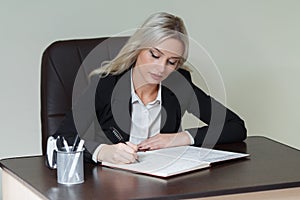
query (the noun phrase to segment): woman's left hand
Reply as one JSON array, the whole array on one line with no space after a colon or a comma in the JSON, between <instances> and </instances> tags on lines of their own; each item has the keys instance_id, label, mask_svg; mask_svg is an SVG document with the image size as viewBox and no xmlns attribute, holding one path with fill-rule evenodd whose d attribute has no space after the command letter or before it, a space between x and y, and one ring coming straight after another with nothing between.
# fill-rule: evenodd
<instances>
[{"instance_id":1,"label":"woman's left hand","mask_svg":"<svg viewBox=\"0 0 300 200\"><path fill-rule=\"evenodd\" d=\"M174 133L162 134L160 133L156 135L145 140L138 145L138 150L142 151L145 150L152 150L164 148L177 146L190 145L191 142L187 132L180 132L178 133Z\"/></svg>"}]
</instances>

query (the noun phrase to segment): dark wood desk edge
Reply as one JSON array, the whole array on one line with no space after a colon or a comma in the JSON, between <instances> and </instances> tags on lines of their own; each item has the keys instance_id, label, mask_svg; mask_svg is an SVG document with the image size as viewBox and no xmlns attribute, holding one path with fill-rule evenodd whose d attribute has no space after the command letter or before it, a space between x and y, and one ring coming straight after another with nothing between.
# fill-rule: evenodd
<instances>
[{"instance_id":1,"label":"dark wood desk edge","mask_svg":"<svg viewBox=\"0 0 300 200\"><path fill-rule=\"evenodd\" d=\"M39 154L41 155L35 155L29 156L31 155L27 156L21 156L11 157L0 159L0 165L1 169L3 165L5 168L5 165L1 162L4 161L15 159L24 158L29 158L40 157L44 155Z\"/></svg>"},{"instance_id":2,"label":"dark wood desk edge","mask_svg":"<svg viewBox=\"0 0 300 200\"><path fill-rule=\"evenodd\" d=\"M293 182L282 184L277 184L261 186L252 187L248 187L237 189L232 190L232 189L227 190L215 191L205 193L201 193L204 195L199 198L227 195L234 194L248 193L257 192L268 191L282 189L293 188L300 187L300 180L297 182ZM260 138L271 141L286 147L300 152L300 150L294 147L292 147L288 145L278 141L274 139L269 138L265 136L248 136L246 140L249 138ZM189 196L190 197L186 197L182 196L185 198L195 198L200 194L195 193L194 194Z\"/></svg>"},{"instance_id":3,"label":"dark wood desk edge","mask_svg":"<svg viewBox=\"0 0 300 200\"><path fill-rule=\"evenodd\" d=\"M209 191L211 192L195 193L186 194L172 195L164 196L149 198L143 198L143 200L150 199L148 200L163 199L186 199L195 198L199 199L209 197L213 197L229 195L234 195L250 193L261 192L284 189L300 187L300 183L291 183L291 184L283 188L281 184L280 184L264 186L260 186L254 187L235 189L223 190Z\"/></svg>"},{"instance_id":4,"label":"dark wood desk edge","mask_svg":"<svg viewBox=\"0 0 300 200\"><path fill-rule=\"evenodd\" d=\"M292 182L280 184L262 185L261 186L249 187L237 188L233 189L219 190L207 192L203 192L197 193L199 192L184 194L169 195L165 196L164 195L155 197L151 197L141 198L144 199L173 199L194 198L202 198L207 197L218 196L234 194L248 193L274 190L291 188L300 187L300 180L297 182ZM18 175L11 170L7 167L5 165L4 161L21 158L23 158L44 157L41 155L38 155L34 156L17 157L1 159L0 162L0 167L18 180L22 183L29 187L31 191L32 191L40 197L44 199L47 199L44 195L33 187L33 186L19 178ZM299 151L299 149L294 148L282 143L277 141L273 139L268 138L264 136L250 136L247 138L262 138L262 139L271 141L289 148L294 150Z\"/></svg>"},{"instance_id":5,"label":"dark wood desk edge","mask_svg":"<svg viewBox=\"0 0 300 200\"><path fill-rule=\"evenodd\" d=\"M13 174L16 175L13 171L8 168L3 162L16 159L25 158L29 158L40 157L44 155L35 155L33 156L24 156L12 157L0 159L0 168L2 168L2 170L6 169Z\"/></svg>"},{"instance_id":6,"label":"dark wood desk edge","mask_svg":"<svg viewBox=\"0 0 300 200\"><path fill-rule=\"evenodd\" d=\"M300 149L298 149L294 147L290 146L287 144L286 144L274 139L266 137L267 136L252 135L254 136L248 136L244 141L244 142L247 141L248 138L263 138L263 139L271 141L284 146L295 150L300 151ZM238 143L240 143L239 141ZM233 142L232 144L234 144Z\"/></svg>"},{"instance_id":7,"label":"dark wood desk edge","mask_svg":"<svg viewBox=\"0 0 300 200\"><path fill-rule=\"evenodd\" d=\"M147 198L143 198L144 200L147 199L151 200L158 199L178 199L197 198L214 197L218 196L229 195L239 194L246 193L260 192L267 191L283 189L300 187L300 180L297 182L293 182L281 184L276 184L266 185L251 187L238 188L238 189L219 190L207 192L198 193L182 194L164 196ZM249 138L260 138L271 141L286 147L300 152L300 150L296 148L292 147L273 139L263 136L248 136L246 140L244 142Z\"/></svg>"},{"instance_id":8,"label":"dark wood desk edge","mask_svg":"<svg viewBox=\"0 0 300 200\"><path fill-rule=\"evenodd\" d=\"M33 186L22 179L13 171L9 169L6 165L1 162L10 160L14 159L25 158L40 157L43 155L36 155L34 156L21 156L17 157L5 158L0 160L0 168L7 173L13 177L17 180L22 184L25 186L35 194L41 198L42 199L49 199L46 197L39 191Z\"/></svg>"},{"instance_id":9,"label":"dark wood desk edge","mask_svg":"<svg viewBox=\"0 0 300 200\"><path fill-rule=\"evenodd\" d=\"M284 187L280 184L269 185L265 186L260 186L244 188L237 189L219 190L207 192L198 193L180 194L173 195L161 196L145 198L132 198L135 199L151 200L168 199L173 199L171 200L180 199L188 199L195 198L199 199L209 197L213 197L229 195L234 195L250 193L259 192L269 191L283 189L293 188L300 187L300 183L290 183Z\"/></svg>"},{"instance_id":10,"label":"dark wood desk edge","mask_svg":"<svg viewBox=\"0 0 300 200\"><path fill-rule=\"evenodd\" d=\"M290 146L287 144L281 142L277 140L269 138L265 136L249 136L246 138L263 138L267 140L271 141L284 146L289 148L292 149L296 150L300 152L300 149L298 149L294 147Z\"/></svg>"}]
</instances>

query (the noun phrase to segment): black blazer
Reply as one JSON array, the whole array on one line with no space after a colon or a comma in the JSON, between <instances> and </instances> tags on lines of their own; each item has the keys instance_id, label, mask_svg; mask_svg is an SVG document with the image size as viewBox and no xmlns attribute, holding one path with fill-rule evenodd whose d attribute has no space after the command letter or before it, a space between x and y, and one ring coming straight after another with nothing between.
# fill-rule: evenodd
<instances>
[{"instance_id":1,"label":"black blazer","mask_svg":"<svg viewBox=\"0 0 300 200\"><path fill-rule=\"evenodd\" d=\"M203 91L193 84L190 73L184 69L180 69L171 74L167 79L162 82L162 95L161 128L161 133L177 133L180 129L183 114L187 111L191 113L208 125L198 128L188 129L195 141L195 146L201 146L205 140L205 145L210 145L224 143L240 142L246 138L246 129L243 120L230 110L203 92ZM118 141L110 131L110 126L118 129L125 139L129 141L129 136L131 124L131 101L130 70L118 75L109 75L99 80L94 95L94 110L83 119L79 120L83 125L75 127L72 112L68 113L65 119L57 131L56 135L63 135L68 141L74 139L76 134L80 131L80 136L85 135L87 149L91 154L99 144L106 144L117 143ZM92 123L95 128L88 134L86 134ZM83 106L83 111L89 110Z\"/></svg>"}]
</instances>

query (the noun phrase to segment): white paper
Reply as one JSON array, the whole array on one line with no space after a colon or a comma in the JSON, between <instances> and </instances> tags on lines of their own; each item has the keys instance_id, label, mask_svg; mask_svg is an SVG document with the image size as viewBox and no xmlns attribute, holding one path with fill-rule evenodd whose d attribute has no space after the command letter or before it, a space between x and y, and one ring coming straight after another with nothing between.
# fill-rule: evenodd
<instances>
[{"instance_id":1,"label":"white paper","mask_svg":"<svg viewBox=\"0 0 300 200\"><path fill-rule=\"evenodd\" d=\"M198 169L207 168L212 163L228 160L235 159L248 156L248 154L235 153L233 152L215 150L203 148L188 146L180 146L152 151L142 152L138 152L139 160L141 162L137 162L130 164L114 164L103 162L102 165L142 173L158 176L166 177Z\"/></svg>"}]
</instances>

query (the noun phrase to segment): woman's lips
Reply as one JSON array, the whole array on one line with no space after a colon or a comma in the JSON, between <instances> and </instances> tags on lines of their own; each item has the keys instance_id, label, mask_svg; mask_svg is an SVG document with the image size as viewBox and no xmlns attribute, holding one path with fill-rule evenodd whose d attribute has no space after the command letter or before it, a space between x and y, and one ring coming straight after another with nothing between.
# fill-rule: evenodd
<instances>
[{"instance_id":1,"label":"woman's lips","mask_svg":"<svg viewBox=\"0 0 300 200\"><path fill-rule=\"evenodd\" d=\"M155 80L160 81L162 78L162 76L154 73L150 73L152 78Z\"/></svg>"}]
</instances>

